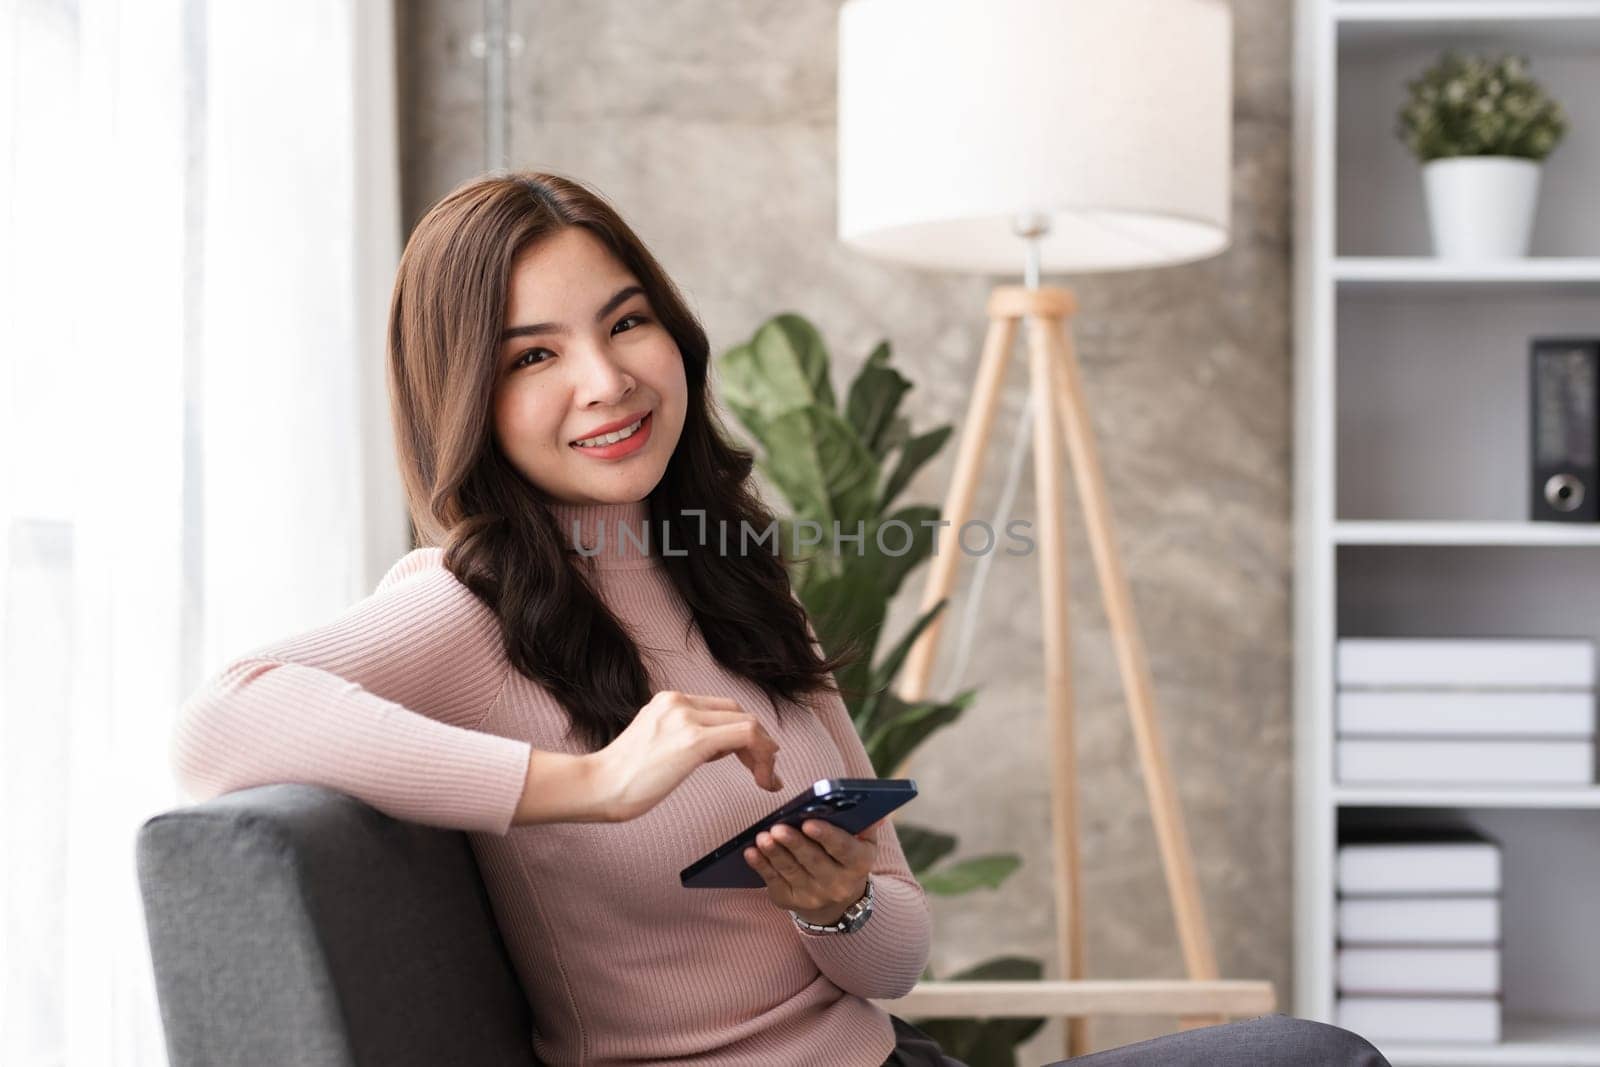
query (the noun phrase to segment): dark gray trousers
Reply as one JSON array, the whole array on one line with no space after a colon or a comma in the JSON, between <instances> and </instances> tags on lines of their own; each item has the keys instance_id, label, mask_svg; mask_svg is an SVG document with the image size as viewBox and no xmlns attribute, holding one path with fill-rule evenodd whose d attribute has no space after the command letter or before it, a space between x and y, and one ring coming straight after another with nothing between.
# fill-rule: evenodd
<instances>
[{"instance_id":1,"label":"dark gray trousers","mask_svg":"<svg viewBox=\"0 0 1600 1067\"><path fill-rule=\"evenodd\" d=\"M1052 1062L1047 1067L1248 1067L1391 1067L1386 1058L1363 1037L1333 1025L1277 1014L1179 1032L1099 1052ZM896 1016L891 1016L898 1043L882 1067L967 1067L946 1054L926 1034Z\"/></svg>"}]
</instances>

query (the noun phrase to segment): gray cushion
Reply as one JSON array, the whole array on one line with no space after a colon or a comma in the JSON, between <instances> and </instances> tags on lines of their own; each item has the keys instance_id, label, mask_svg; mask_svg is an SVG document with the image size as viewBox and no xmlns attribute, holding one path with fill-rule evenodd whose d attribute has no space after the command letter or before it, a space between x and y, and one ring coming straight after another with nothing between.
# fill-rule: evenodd
<instances>
[{"instance_id":1,"label":"gray cushion","mask_svg":"<svg viewBox=\"0 0 1600 1067\"><path fill-rule=\"evenodd\" d=\"M242 790L155 816L142 826L137 837L137 866L163 1023L171 1066L288 1063L307 1065L533 1065L531 1012L508 958L465 833L396 820L343 793L311 785L279 784Z\"/></svg>"}]
</instances>

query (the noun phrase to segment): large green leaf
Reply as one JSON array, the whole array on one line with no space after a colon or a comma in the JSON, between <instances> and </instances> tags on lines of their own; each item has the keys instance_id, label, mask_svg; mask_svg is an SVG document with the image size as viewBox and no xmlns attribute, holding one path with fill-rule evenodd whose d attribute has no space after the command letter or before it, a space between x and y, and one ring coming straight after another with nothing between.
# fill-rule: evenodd
<instances>
[{"instance_id":1,"label":"large green leaf","mask_svg":"<svg viewBox=\"0 0 1600 1067\"><path fill-rule=\"evenodd\" d=\"M887 518L873 524L863 542L865 554L861 557L846 556L842 561L846 570L864 570L872 575L885 599L892 599L898 592L907 574L932 554L939 529L935 524L939 516L938 510L930 506L915 506L902 509ZM891 522L903 524L881 529Z\"/></svg>"},{"instance_id":2,"label":"large green leaf","mask_svg":"<svg viewBox=\"0 0 1600 1067\"><path fill-rule=\"evenodd\" d=\"M881 461L889 446L887 434L901 399L911 389L911 383L887 365L890 353L887 341L880 343L869 356L850 388L846 408L847 418L869 450Z\"/></svg>"},{"instance_id":3,"label":"large green leaf","mask_svg":"<svg viewBox=\"0 0 1600 1067\"><path fill-rule=\"evenodd\" d=\"M807 516L789 515L778 519L780 541L784 557L790 568L792 587L804 600L811 585L838 576L839 561L829 550L826 534L819 538L818 534L823 528L821 524Z\"/></svg>"},{"instance_id":4,"label":"large green leaf","mask_svg":"<svg viewBox=\"0 0 1600 1067\"><path fill-rule=\"evenodd\" d=\"M917 471L941 449L953 431L953 425L946 425L909 439L905 443L898 461L884 487L880 508L886 510L909 483Z\"/></svg>"},{"instance_id":5,"label":"large green leaf","mask_svg":"<svg viewBox=\"0 0 1600 1067\"><path fill-rule=\"evenodd\" d=\"M881 722L870 737L863 742L875 769L881 775L890 774L933 732L959 718L973 699L976 690L967 690L949 702L921 701L908 705L892 694L886 694L879 704Z\"/></svg>"},{"instance_id":6,"label":"large green leaf","mask_svg":"<svg viewBox=\"0 0 1600 1067\"><path fill-rule=\"evenodd\" d=\"M885 457L896 448L901 446L911 438L911 429L909 420L901 415L896 415L878 440L879 457Z\"/></svg>"},{"instance_id":7,"label":"large green leaf","mask_svg":"<svg viewBox=\"0 0 1600 1067\"><path fill-rule=\"evenodd\" d=\"M1027 957L1013 956L1005 956L994 958L953 973L947 979L954 981L1007 980L1039 980L1043 975L1042 965L1038 960Z\"/></svg>"},{"instance_id":8,"label":"large green leaf","mask_svg":"<svg viewBox=\"0 0 1600 1067\"><path fill-rule=\"evenodd\" d=\"M874 673L874 687L886 690L891 686L918 638L949 603L949 597L939 600L927 611L917 618L879 663Z\"/></svg>"},{"instance_id":9,"label":"large green leaf","mask_svg":"<svg viewBox=\"0 0 1600 1067\"><path fill-rule=\"evenodd\" d=\"M890 691L896 677L916 640L948 603L948 598L943 598L918 618L884 658L872 670L867 695L860 703L855 712L855 723L858 733L866 735L877 721L878 709L884 694Z\"/></svg>"},{"instance_id":10,"label":"large green leaf","mask_svg":"<svg viewBox=\"0 0 1600 1067\"><path fill-rule=\"evenodd\" d=\"M920 878L920 873L954 850L957 840L954 836L925 828L910 823L896 822L895 829L908 866Z\"/></svg>"},{"instance_id":11,"label":"large green leaf","mask_svg":"<svg viewBox=\"0 0 1600 1067\"><path fill-rule=\"evenodd\" d=\"M862 595L858 582L837 576L818 576L814 574L803 595L802 601L824 650L831 651L842 647L847 639L856 639L863 647L863 653L856 662L836 672L836 681L850 694L846 696L847 707L860 704L862 698L858 695L869 689L872 683L871 664L879 632L883 624L887 603L880 597Z\"/></svg>"},{"instance_id":12,"label":"large green leaf","mask_svg":"<svg viewBox=\"0 0 1600 1067\"><path fill-rule=\"evenodd\" d=\"M856 523L872 518L878 470L876 460L868 453L851 427L834 411L814 406L786 411L767 424L766 449L763 471L790 502L800 518L816 520L822 525L824 547L832 553L834 522L846 533L856 533Z\"/></svg>"},{"instance_id":13,"label":"large green leaf","mask_svg":"<svg viewBox=\"0 0 1600 1067\"><path fill-rule=\"evenodd\" d=\"M717 386L719 403L734 413L757 440L765 442L770 406L777 406L778 411L785 410L793 404L776 405L770 380L765 375L752 343L731 348L718 362ZM808 398L802 393L798 401L804 403Z\"/></svg>"},{"instance_id":14,"label":"large green leaf","mask_svg":"<svg viewBox=\"0 0 1600 1067\"><path fill-rule=\"evenodd\" d=\"M860 705L854 720L857 730L870 753L872 740L881 733L881 727L887 721L897 718L905 713L907 705L891 688L874 686L871 696Z\"/></svg>"},{"instance_id":15,"label":"large green leaf","mask_svg":"<svg viewBox=\"0 0 1600 1067\"><path fill-rule=\"evenodd\" d=\"M996 889L1021 865L1020 857L1014 854L987 854L951 864L920 878L921 883L927 892L943 896L961 895L981 888Z\"/></svg>"},{"instance_id":16,"label":"large green leaf","mask_svg":"<svg viewBox=\"0 0 1600 1067\"><path fill-rule=\"evenodd\" d=\"M763 323L749 341L731 349L720 359L718 384L722 401L759 437L764 437L765 427L778 416L793 409L818 406L835 411L836 405L829 376L829 357L819 333L811 323L797 314L783 313Z\"/></svg>"}]
</instances>

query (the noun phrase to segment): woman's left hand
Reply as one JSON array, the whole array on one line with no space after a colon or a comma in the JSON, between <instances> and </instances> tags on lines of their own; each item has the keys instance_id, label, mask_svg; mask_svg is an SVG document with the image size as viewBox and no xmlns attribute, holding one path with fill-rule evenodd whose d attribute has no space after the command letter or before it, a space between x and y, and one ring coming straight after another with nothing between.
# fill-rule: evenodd
<instances>
[{"instance_id":1,"label":"woman's left hand","mask_svg":"<svg viewBox=\"0 0 1600 1067\"><path fill-rule=\"evenodd\" d=\"M800 831L784 823L758 835L756 847L747 847L744 852L745 861L764 879L769 897L776 906L795 911L803 920L820 925L834 924L864 893L876 853L876 827L870 827L855 836L827 822L815 819L805 821Z\"/></svg>"}]
</instances>

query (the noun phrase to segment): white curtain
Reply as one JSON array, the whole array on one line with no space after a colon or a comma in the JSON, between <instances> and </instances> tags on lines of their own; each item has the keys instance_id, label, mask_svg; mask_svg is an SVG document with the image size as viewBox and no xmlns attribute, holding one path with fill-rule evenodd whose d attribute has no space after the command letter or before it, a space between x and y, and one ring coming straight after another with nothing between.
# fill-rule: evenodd
<instances>
[{"instance_id":1,"label":"white curtain","mask_svg":"<svg viewBox=\"0 0 1600 1067\"><path fill-rule=\"evenodd\" d=\"M387 302L400 247L391 0L314 0L242 4L218 0L0 0L0 522L0 1062L8 1067L162 1065L166 1059L134 862L134 836L148 817L188 802L173 784L167 743L181 699L229 658L265 641L319 623L365 594L410 542L387 423L382 361Z\"/></svg>"}]
</instances>

